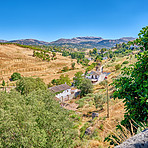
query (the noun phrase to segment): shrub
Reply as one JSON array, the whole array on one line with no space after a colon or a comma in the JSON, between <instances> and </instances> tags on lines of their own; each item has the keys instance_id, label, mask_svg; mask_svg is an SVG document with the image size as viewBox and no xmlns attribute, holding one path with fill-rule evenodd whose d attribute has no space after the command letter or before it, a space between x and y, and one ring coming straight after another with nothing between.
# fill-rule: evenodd
<instances>
[{"instance_id":1,"label":"shrub","mask_svg":"<svg viewBox=\"0 0 148 148\"><path fill-rule=\"evenodd\" d=\"M65 72L69 70L68 66L63 67L63 70L61 70Z\"/></svg>"},{"instance_id":2,"label":"shrub","mask_svg":"<svg viewBox=\"0 0 148 148\"><path fill-rule=\"evenodd\" d=\"M88 79L82 79L81 83L79 87L81 91L81 96L83 96L87 94L92 92L93 88L93 86L90 80Z\"/></svg>"},{"instance_id":3,"label":"shrub","mask_svg":"<svg viewBox=\"0 0 148 148\"><path fill-rule=\"evenodd\" d=\"M59 103L54 100L54 95L50 91L46 90L47 91L41 90L36 90L38 91L31 92L28 96L24 96L19 93L15 91L11 91L10 93L0 92L0 96L1 104L0 109L1 113L0 118L1 123L0 126L0 147L8 147L19 148L24 147L29 148L40 148L38 147L47 148L74 148L74 142L77 138L77 134L73 127L74 125L72 121L70 120L68 111L63 109L59 104Z\"/></svg>"},{"instance_id":4,"label":"shrub","mask_svg":"<svg viewBox=\"0 0 148 148\"><path fill-rule=\"evenodd\" d=\"M127 61L125 61L121 64L128 64L130 62Z\"/></svg>"},{"instance_id":5,"label":"shrub","mask_svg":"<svg viewBox=\"0 0 148 148\"><path fill-rule=\"evenodd\" d=\"M146 28L142 28L142 29L138 35L140 37L131 43L131 44L135 44L138 45L143 52L142 52L137 55L136 54L137 62L135 63L129 67L125 67L122 71L122 76L114 80L113 85L115 86L116 90L114 93L114 98L116 98L123 99L125 104L124 104L126 112L124 115L124 120L122 121L122 125L125 125L126 127L130 127L129 120L133 120L138 123L139 122L146 122L147 124L148 118L148 80L148 54L148 26L144 27Z\"/></svg>"},{"instance_id":6,"label":"shrub","mask_svg":"<svg viewBox=\"0 0 148 148\"><path fill-rule=\"evenodd\" d=\"M116 58L114 56L111 61L111 62L115 62Z\"/></svg>"},{"instance_id":7,"label":"shrub","mask_svg":"<svg viewBox=\"0 0 148 148\"><path fill-rule=\"evenodd\" d=\"M120 66L122 65L118 64L116 66L115 64L115 69L118 70L122 67Z\"/></svg>"},{"instance_id":8,"label":"shrub","mask_svg":"<svg viewBox=\"0 0 148 148\"><path fill-rule=\"evenodd\" d=\"M95 105L96 109L99 108L102 110L103 108L103 106L106 101L105 97L102 95L96 94L94 98Z\"/></svg>"},{"instance_id":9,"label":"shrub","mask_svg":"<svg viewBox=\"0 0 148 148\"><path fill-rule=\"evenodd\" d=\"M20 79L21 79L21 74L16 72L15 72L11 75L11 79L14 81Z\"/></svg>"},{"instance_id":10,"label":"shrub","mask_svg":"<svg viewBox=\"0 0 148 148\"><path fill-rule=\"evenodd\" d=\"M47 88L47 87L43 81L41 80L43 79L37 78L35 79L31 77L25 77L21 78L21 79L17 81L16 86L16 90L22 94L23 95L27 95L31 92L35 90L41 89L42 90L46 90Z\"/></svg>"}]
</instances>

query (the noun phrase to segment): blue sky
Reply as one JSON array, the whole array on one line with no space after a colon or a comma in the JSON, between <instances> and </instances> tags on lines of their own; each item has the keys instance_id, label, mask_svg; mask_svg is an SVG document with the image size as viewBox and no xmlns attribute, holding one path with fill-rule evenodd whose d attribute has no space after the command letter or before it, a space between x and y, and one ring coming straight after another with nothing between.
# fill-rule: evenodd
<instances>
[{"instance_id":1,"label":"blue sky","mask_svg":"<svg viewBox=\"0 0 148 148\"><path fill-rule=\"evenodd\" d=\"M70 38L80 36L100 36L106 39L113 39L128 36L137 37L139 30L143 27L148 25L148 0L0 0L0 39L12 40L17 39L23 39L30 38L47 41L52 41L61 38Z\"/></svg>"}]
</instances>

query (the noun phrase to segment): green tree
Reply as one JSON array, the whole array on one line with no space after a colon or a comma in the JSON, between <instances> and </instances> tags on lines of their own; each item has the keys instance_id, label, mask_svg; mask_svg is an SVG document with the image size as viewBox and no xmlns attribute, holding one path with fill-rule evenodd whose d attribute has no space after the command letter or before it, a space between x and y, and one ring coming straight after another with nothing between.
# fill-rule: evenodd
<instances>
[{"instance_id":1,"label":"green tree","mask_svg":"<svg viewBox=\"0 0 148 148\"><path fill-rule=\"evenodd\" d=\"M2 81L3 91L5 89L6 92L5 84L5 81L4 80Z\"/></svg>"},{"instance_id":2,"label":"green tree","mask_svg":"<svg viewBox=\"0 0 148 148\"><path fill-rule=\"evenodd\" d=\"M2 84L3 88L5 85L5 81L3 79Z\"/></svg>"},{"instance_id":3,"label":"green tree","mask_svg":"<svg viewBox=\"0 0 148 148\"><path fill-rule=\"evenodd\" d=\"M120 64L116 64L118 65L115 65L115 69L117 70L121 69L121 65Z\"/></svg>"},{"instance_id":4,"label":"green tree","mask_svg":"<svg viewBox=\"0 0 148 148\"><path fill-rule=\"evenodd\" d=\"M54 85L56 85L57 81L58 80L54 79L50 82Z\"/></svg>"},{"instance_id":5,"label":"green tree","mask_svg":"<svg viewBox=\"0 0 148 148\"><path fill-rule=\"evenodd\" d=\"M127 68L127 67L124 68L122 72L122 76L117 79L113 82L113 84L116 88L116 92L115 90L114 95L115 99L117 97L120 99L124 99L126 113L125 114L124 119L122 122L124 125L129 126L129 120L133 119L136 122L147 122L148 120L148 27L147 25L144 29L143 27L139 34L139 38L132 42L129 43L132 44L136 44L142 47L140 47L143 52L139 53L136 57L137 57L137 62L131 66Z\"/></svg>"},{"instance_id":6,"label":"green tree","mask_svg":"<svg viewBox=\"0 0 148 148\"><path fill-rule=\"evenodd\" d=\"M11 91L10 93L0 92L0 99L1 103L0 108L0 122L1 120L0 129L0 147L13 147L18 148L16 147L36 148L41 147L48 148L46 147L58 148L67 147L71 148L74 147L74 140L76 139L77 135L76 131L73 128L73 122L70 120L69 115L70 113L59 105L59 103L54 100L54 95L50 91L46 90L39 90L31 92L27 97L22 95L15 91Z\"/></svg>"},{"instance_id":7,"label":"green tree","mask_svg":"<svg viewBox=\"0 0 148 148\"><path fill-rule=\"evenodd\" d=\"M93 86L90 80L85 78L83 80L82 78L81 84L80 82L79 88L81 91L81 96L83 96L87 94L92 92L93 90Z\"/></svg>"},{"instance_id":8,"label":"green tree","mask_svg":"<svg viewBox=\"0 0 148 148\"><path fill-rule=\"evenodd\" d=\"M58 80L57 78L58 83L57 81L58 85L62 84L66 84L65 83L70 86L71 86L70 77L69 79L68 75L65 75L64 77L63 73Z\"/></svg>"},{"instance_id":9,"label":"green tree","mask_svg":"<svg viewBox=\"0 0 148 148\"><path fill-rule=\"evenodd\" d=\"M74 68L75 70L75 63L74 62L71 64L73 70Z\"/></svg>"},{"instance_id":10,"label":"green tree","mask_svg":"<svg viewBox=\"0 0 148 148\"><path fill-rule=\"evenodd\" d=\"M14 81L20 79L21 79L21 74L16 72L15 72L11 75L11 79Z\"/></svg>"},{"instance_id":11,"label":"green tree","mask_svg":"<svg viewBox=\"0 0 148 148\"><path fill-rule=\"evenodd\" d=\"M52 52L53 57L57 56L56 55L56 53L54 52Z\"/></svg>"},{"instance_id":12,"label":"green tree","mask_svg":"<svg viewBox=\"0 0 148 148\"><path fill-rule=\"evenodd\" d=\"M92 52L94 54L98 53L97 52L97 48L94 48Z\"/></svg>"},{"instance_id":13,"label":"green tree","mask_svg":"<svg viewBox=\"0 0 148 148\"><path fill-rule=\"evenodd\" d=\"M104 48L103 48L100 50L101 54L102 54L108 49Z\"/></svg>"},{"instance_id":14,"label":"green tree","mask_svg":"<svg viewBox=\"0 0 148 148\"><path fill-rule=\"evenodd\" d=\"M73 79L74 83L74 84L78 89L81 83L84 78L82 75L83 73L84 72L80 71L76 73Z\"/></svg>"},{"instance_id":15,"label":"green tree","mask_svg":"<svg viewBox=\"0 0 148 148\"><path fill-rule=\"evenodd\" d=\"M31 77L25 77L21 78L21 79L17 81L16 86L16 90L22 94L23 95L27 95L31 92L35 90L41 89L42 90L46 90L47 88L47 87L43 81L41 80L43 79L37 78L35 79Z\"/></svg>"}]
</instances>

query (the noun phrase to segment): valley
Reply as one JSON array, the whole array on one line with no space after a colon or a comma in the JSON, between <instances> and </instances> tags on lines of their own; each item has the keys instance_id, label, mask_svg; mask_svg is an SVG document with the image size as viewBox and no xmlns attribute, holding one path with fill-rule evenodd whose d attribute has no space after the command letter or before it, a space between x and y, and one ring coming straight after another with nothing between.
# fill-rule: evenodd
<instances>
[{"instance_id":1,"label":"valley","mask_svg":"<svg viewBox=\"0 0 148 148\"><path fill-rule=\"evenodd\" d=\"M39 77L43 79L46 84L48 84L52 79L57 78L61 75L61 73L57 73L65 66L71 67L71 63L75 62L76 63L75 67L76 67L76 69L71 71L65 72L62 74L68 74L71 79L73 78L75 72L76 73L78 71L84 71L84 67L83 69L82 66L83 65L77 64L75 59L72 59L68 57L65 57L61 56L61 53L57 53L57 59L49 62L45 62L39 59L40 58L33 57L33 50L25 48L20 47L15 45L0 45L0 79L1 82L4 78L5 81L9 81L10 77L14 72L18 72L21 73L22 76L27 77Z\"/></svg>"}]
</instances>

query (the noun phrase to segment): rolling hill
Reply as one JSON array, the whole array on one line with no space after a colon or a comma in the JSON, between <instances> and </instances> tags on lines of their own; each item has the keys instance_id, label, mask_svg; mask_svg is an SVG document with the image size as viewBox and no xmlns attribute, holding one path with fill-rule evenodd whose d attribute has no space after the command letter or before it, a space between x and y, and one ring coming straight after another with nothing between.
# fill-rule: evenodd
<instances>
[{"instance_id":1,"label":"rolling hill","mask_svg":"<svg viewBox=\"0 0 148 148\"><path fill-rule=\"evenodd\" d=\"M116 45L116 44L120 44L124 42L127 43L127 42L135 39L136 38L130 37L125 37L118 39L104 39L100 37L77 37L70 39L66 39L62 38L55 41L49 42L41 41L34 39L28 39L14 40L8 41L4 40L0 40L0 42L11 43L16 43L24 45L47 45L45 46L51 45L56 46L54 45L59 46L64 46L74 48L81 48L79 49L84 48L110 48Z\"/></svg>"}]
</instances>

